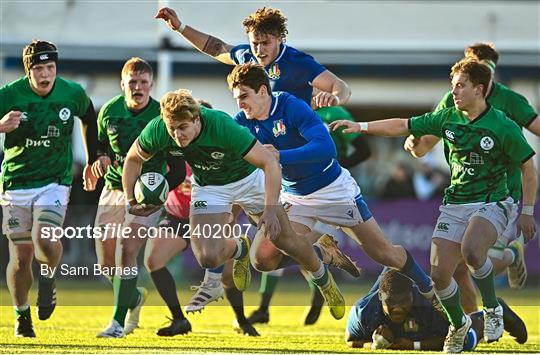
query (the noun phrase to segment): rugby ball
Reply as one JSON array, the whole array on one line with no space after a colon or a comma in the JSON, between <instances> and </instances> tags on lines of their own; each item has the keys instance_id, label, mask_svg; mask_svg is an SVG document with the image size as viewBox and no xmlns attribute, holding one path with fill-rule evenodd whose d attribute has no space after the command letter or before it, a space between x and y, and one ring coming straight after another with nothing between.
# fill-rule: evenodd
<instances>
[{"instance_id":1,"label":"rugby ball","mask_svg":"<svg viewBox=\"0 0 540 355\"><path fill-rule=\"evenodd\" d=\"M163 175L155 172L147 172L140 176L136 183L134 191L136 201L140 204L153 205L162 205L166 201L169 190L169 186L167 181Z\"/></svg>"}]
</instances>

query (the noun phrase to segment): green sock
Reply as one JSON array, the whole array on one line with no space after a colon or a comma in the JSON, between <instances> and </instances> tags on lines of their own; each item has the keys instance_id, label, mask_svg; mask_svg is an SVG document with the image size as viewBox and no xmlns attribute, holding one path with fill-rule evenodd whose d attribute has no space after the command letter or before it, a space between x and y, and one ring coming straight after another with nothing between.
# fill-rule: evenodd
<instances>
[{"instance_id":1,"label":"green sock","mask_svg":"<svg viewBox=\"0 0 540 355\"><path fill-rule=\"evenodd\" d=\"M495 290L493 276L493 271L491 271L486 277L482 278L476 278L473 273L473 279L479 290L482 298L483 306L486 308L496 308L499 304L497 300Z\"/></svg>"},{"instance_id":2,"label":"green sock","mask_svg":"<svg viewBox=\"0 0 540 355\"><path fill-rule=\"evenodd\" d=\"M30 307L28 307L24 310L20 310L15 307L14 310L14 312L17 318L20 316L29 317L31 316L31 311Z\"/></svg>"},{"instance_id":3,"label":"green sock","mask_svg":"<svg viewBox=\"0 0 540 355\"><path fill-rule=\"evenodd\" d=\"M312 274L312 282L316 285L320 287L326 287L329 281L329 275L328 270L321 262L321 266L324 270L313 273ZM323 274L317 278L317 274L320 272Z\"/></svg>"},{"instance_id":4,"label":"green sock","mask_svg":"<svg viewBox=\"0 0 540 355\"><path fill-rule=\"evenodd\" d=\"M122 279L117 276L115 276L113 280L114 297L115 307L113 317L121 326L124 326L125 320L126 315L129 307L132 303L132 299L134 294L134 290L136 290L137 277L126 279Z\"/></svg>"},{"instance_id":5,"label":"green sock","mask_svg":"<svg viewBox=\"0 0 540 355\"><path fill-rule=\"evenodd\" d=\"M270 275L266 272L263 272L261 278L261 282L260 286L259 293L264 293L273 294L277 286L278 280L279 282L280 277Z\"/></svg>"},{"instance_id":6,"label":"green sock","mask_svg":"<svg viewBox=\"0 0 540 355\"><path fill-rule=\"evenodd\" d=\"M132 309L136 307L139 301L140 297L142 297L142 296L136 286L133 290L131 298L128 309Z\"/></svg>"},{"instance_id":7,"label":"green sock","mask_svg":"<svg viewBox=\"0 0 540 355\"><path fill-rule=\"evenodd\" d=\"M457 328L461 327L463 324L464 313L461 305L459 288L456 293L452 296L446 299L440 301L452 325Z\"/></svg>"}]
</instances>

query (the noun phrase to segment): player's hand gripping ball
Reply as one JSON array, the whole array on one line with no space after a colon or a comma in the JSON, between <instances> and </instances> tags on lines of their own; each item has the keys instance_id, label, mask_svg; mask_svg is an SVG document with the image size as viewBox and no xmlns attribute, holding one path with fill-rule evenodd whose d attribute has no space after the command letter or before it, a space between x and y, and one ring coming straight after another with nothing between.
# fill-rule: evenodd
<instances>
[{"instance_id":1,"label":"player's hand gripping ball","mask_svg":"<svg viewBox=\"0 0 540 355\"><path fill-rule=\"evenodd\" d=\"M372 334L372 342L371 349L386 349L390 347L394 339L394 336L392 332L388 327L384 325L380 325Z\"/></svg>"},{"instance_id":2,"label":"player's hand gripping ball","mask_svg":"<svg viewBox=\"0 0 540 355\"><path fill-rule=\"evenodd\" d=\"M134 191L135 197L137 204L130 207L129 212L131 214L139 216L147 216L159 210L167 198L169 191L168 183L164 176L155 172L148 172L140 176L136 183Z\"/></svg>"}]
</instances>

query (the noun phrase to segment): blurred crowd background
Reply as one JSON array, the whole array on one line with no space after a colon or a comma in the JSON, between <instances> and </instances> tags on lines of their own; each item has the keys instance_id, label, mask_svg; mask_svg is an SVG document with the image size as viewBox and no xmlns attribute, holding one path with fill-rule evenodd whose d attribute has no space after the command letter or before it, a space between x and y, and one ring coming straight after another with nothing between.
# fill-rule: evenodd
<instances>
[{"instance_id":1,"label":"blurred crowd background","mask_svg":"<svg viewBox=\"0 0 540 355\"><path fill-rule=\"evenodd\" d=\"M21 58L22 48L34 38L55 42L59 48L58 74L81 83L94 102L97 111L107 100L120 93L120 71L124 62L135 55L147 60L154 66L156 83L151 95L158 100L166 90L189 88L196 97L207 99L216 108L234 114L237 109L224 79L232 68L219 63L195 50L178 35L153 18L158 8L164 5L174 8L184 23L232 44L246 43L241 20L261 6L279 7L288 18L288 44L311 54L330 70L345 80L352 89L352 96L346 107L358 122L394 117L410 117L432 110L449 89L449 71L452 64L463 56L463 49L474 42L491 41L501 54L496 79L525 97L540 112L540 1L273 1L261 2L253 1L90 1L66 0L44 1L16 1L2 0L0 4L0 78L2 86L24 75ZM431 232L438 212L436 208L449 179L448 169L440 146L422 159L415 159L403 150L404 139L364 137L372 153L368 160L350 169L371 206L385 216L375 215L394 241L408 243L423 253L426 266ZM75 177L66 225L92 225L100 190L90 194L82 190L81 174L84 158L79 130L74 129ZM65 241L64 263L93 263L95 259L92 240ZM3 237L0 243L0 278L5 277L4 269L7 262L7 242ZM526 133L529 141L538 152L539 139ZM539 255L538 237L528 249ZM412 210L420 217L416 219L408 215Z\"/></svg>"}]
</instances>

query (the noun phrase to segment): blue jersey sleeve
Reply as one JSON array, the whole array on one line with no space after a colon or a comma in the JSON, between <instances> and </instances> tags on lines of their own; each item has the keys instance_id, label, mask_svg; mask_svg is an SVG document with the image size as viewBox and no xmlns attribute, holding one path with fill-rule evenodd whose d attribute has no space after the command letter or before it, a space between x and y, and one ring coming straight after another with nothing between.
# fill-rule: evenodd
<instances>
[{"instance_id":1,"label":"blue jersey sleeve","mask_svg":"<svg viewBox=\"0 0 540 355\"><path fill-rule=\"evenodd\" d=\"M305 145L297 148L280 151L280 163L285 164L324 162L336 157L336 149L327 129L318 115L305 102L289 95L286 111L287 117L291 117L293 124L304 138L308 141Z\"/></svg>"},{"instance_id":2,"label":"blue jersey sleeve","mask_svg":"<svg viewBox=\"0 0 540 355\"><path fill-rule=\"evenodd\" d=\"M298 51L293 61L297 63L297 70L302 72L304 77L300 80L303 82L307 82L311 85L314 79L323 72L326 71L326 68L311 56L305 53Z\"/></svg>"},{"instance_id":3,"label":"blue jersey sleeve","mask_svg":"<svg viewBox=\"0 0 540 355\"><path fill-rule=\"evenodd\" d=\"M233 47L233 48L230 52L231 59L237 64L244 64L253 60L254 60L254 57L251 52L250 46L247 44L243 44Z\"/></svg>"},{"instance_id":4,"label":"blue jersey sleeve","mask_svg":"<svg viewBox=\"0 0 540 355\"><path fill-rule=\"evenodd\" d=\"M347 323L347 329L351 340L371 340L373 332L379 325L383 323L380 303L377 292L367 295L358 301L351 309Z\"/></svg>"}]
</instances>

